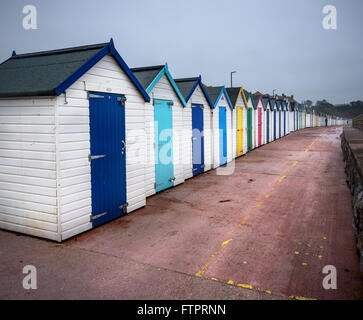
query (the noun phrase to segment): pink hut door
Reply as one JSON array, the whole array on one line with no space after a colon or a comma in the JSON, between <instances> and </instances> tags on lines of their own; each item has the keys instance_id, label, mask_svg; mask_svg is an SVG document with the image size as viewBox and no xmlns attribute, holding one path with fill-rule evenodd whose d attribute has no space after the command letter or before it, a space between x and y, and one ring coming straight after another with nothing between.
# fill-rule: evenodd
<instances>
[{"instance_id":1,"label":"pink hut door","mask_svg":"<svg viewBox=\"0 0 363 320\"><path fill-rule=\"evenodd\" d=\"M258 146L261 146L262 142L262 108L258 108Z\"/></svg>"}]
</instances>

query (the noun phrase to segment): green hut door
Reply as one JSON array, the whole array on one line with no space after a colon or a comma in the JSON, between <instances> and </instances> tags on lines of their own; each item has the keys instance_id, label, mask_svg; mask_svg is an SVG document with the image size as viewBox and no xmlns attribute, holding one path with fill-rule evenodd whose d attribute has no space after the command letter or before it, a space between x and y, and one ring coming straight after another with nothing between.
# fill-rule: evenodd
<instances>
[{"instance_id":1,"label":"green hut door","mask_svg":"<svg viewBox=\"0 0 363 320\"><path fill-rule=\"evenodd\" d=\"M247 111L247 145L248 151L252 150L252 108L249 108Z\"/></svg>"}]
</instances>

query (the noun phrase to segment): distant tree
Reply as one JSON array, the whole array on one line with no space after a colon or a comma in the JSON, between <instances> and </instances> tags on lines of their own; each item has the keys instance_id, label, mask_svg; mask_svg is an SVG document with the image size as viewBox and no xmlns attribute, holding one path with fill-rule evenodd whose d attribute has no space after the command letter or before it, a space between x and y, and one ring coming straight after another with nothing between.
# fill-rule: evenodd
<instances>
[{"instance_id":1,"label":"distant tree","mask_svg":"<svg viewBox=\"0 0 363 320\"><path fill-rule=\"evenodd\" d=\"M307 100L306 99L305 104L307 107L311 107L313 103L311 100Z\"/></svg>"},{"instance_id":2,"label":"distant tree","mask_svg":"<svg viewBox=\"0 0 363 320\"><path fill-rule=\"evenodd\" d=\"M327 100L323 99L324 100L318 100L316 103L317 106L321 104L327 103Z\"/></svg>"}]
</instances>

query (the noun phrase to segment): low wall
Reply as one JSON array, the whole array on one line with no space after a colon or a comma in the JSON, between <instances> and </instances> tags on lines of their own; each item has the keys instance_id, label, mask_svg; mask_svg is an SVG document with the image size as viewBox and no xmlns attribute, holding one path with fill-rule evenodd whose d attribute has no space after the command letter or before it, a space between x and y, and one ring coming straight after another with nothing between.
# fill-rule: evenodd
<instances>
[{"instance_id":1,"label":"low wall","mask_svg":"<svg viewBox=\"0 0 363 320\"><path fill-rule=\"evenodd\" d=\"M353 197L353 219L352 223L357 246L357 251L360 257L360 269L363 276L363 130L356 128L351 128L345 127L341 136L341 142L345 163L346 180Z\"/></svg>"}]
</instances>

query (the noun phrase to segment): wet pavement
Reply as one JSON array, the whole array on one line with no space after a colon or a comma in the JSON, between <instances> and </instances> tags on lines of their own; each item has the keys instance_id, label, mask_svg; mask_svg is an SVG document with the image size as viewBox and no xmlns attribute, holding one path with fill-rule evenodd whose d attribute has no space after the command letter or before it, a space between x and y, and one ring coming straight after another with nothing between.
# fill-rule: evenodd
<instances>
[{"instance_id":1,"label":"wet pavement","mask_svg":"<svg viewBox=\"0 0 363 320\"><path fill-rule=\"evenodd\" d=\"M60 244L0 230L0 299L28 298L91 299L324 299L360 299L362 291L362 281L353 238L351 196L345 181L344 165L340 144L341 128L311 128L296 132L253 151L235 161L235 169L233 175L217 175L215 170L207 172L184 183L147 199L147 206L133 213L71 239ZM24 290L22 286L22 267L28 264L36 266L38 274L38 290ZM337 271L337 290L325 290L321 284L326 275L321 272L325 265L333 265Z\"/></svg>"}]
</instances>

